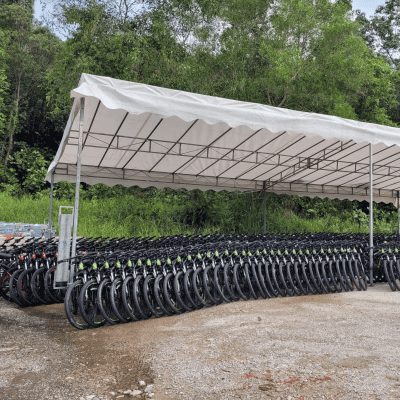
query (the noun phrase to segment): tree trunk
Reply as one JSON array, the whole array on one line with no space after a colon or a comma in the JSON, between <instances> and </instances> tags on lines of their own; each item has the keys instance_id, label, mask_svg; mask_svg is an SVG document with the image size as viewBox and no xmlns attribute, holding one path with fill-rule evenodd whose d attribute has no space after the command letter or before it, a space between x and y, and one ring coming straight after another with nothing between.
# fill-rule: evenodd
<instances>
[{"instance_id":1,"label":"tree trunk","mask_svg":"<svg viewBox=\"0 0 400 400\"><path fill-rule=\"evenodd\" d=\"M7 169L8 162L13 150L14 146L14 139L18 123L19 116L20 96L21 76L19 76L16 89L16 94L13 106L10 112L8 127L7 131L8 137L8 143L4 161L4 165Z\"/></svg>"}]
</instances>

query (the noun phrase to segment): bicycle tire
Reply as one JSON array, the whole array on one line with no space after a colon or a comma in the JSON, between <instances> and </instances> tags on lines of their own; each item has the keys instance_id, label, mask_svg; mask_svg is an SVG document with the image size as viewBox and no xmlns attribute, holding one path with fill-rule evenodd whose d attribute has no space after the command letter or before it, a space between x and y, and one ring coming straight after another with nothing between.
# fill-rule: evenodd
<instances>
[{"instance_id":1,"label":"bicycle tire","mask_svg":"<svg viewBox=\"0 0 400 400\"><path fill-rule=\"evenodd\" d=\"M81 320L79 320L79 292L83 286L83 282L81 279L77 279L71 284L67 288L64 300L64 309L68 320L71 325L78 329L83 330L89 328L89 324L81 317Z\"/></svg>"},{"instance_id":2,"label":"bicycle tire","mask_svg":"<svg viewBox=\"0 0 400 400\"><path fill-rule=\"evenodd\" d=\"M111 284L111 280L107 277L101 281L98 287L97 294L97 300L99 309L102 315L109 325L114 325L120 323L119 318L114 314L112 309L110 296Z\"/></svg>"},{"instance_id":3,"label":"bicycle tire","mask_svg":"<svg viewBox=\"0 0 400 400\"><path fill-rule=\"evenodd\" d=\"M97 294L98 288L98 282L94 277L85 282L80 291L79 297L79 301L78 305L80 313L84 320L88 323L91 328L97 328L103 326L106 322L106 320L102 314L98 306ZM103 318L99 320L96 319L99 315Z\"/></svg>"}]
</instances>

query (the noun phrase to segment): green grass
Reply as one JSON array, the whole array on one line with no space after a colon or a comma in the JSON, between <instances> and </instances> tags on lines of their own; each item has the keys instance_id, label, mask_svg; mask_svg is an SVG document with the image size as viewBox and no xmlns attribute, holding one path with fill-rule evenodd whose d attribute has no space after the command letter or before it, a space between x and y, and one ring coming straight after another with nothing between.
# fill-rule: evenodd
<instances>
[{"instance_id":1,"label":"green grass","mask_svg":"<svg viewBox=\"0 0 400 400\"><path fill-rule=\"evenodd\" d=\"M210 193L193 195L188 193L151 190L99 198L89 198L82 196L79 218L79 234L86 236L111 236L116 237L139 236L154 236L197 233L226 232L254 233L260 232L262 224L261 202L252 196L240 196L232 194ZM367 217L360 225L352 219L351 203L343 207L340 203L332 203L334 207L329 208L330 203L326 203L322 200L315 200L316 204L324 207L322 215L310 217L298 204L295 197L269 195L267 210L267 231L290 233L303 232L368 232ZM35 198L29 196L15 197L3 192L0 196L0 221L32 223L43 223L47 221L49 201L46 194ZM396 212L379 212L375 224L376 232L394 233L396 225ZM59 205L73 205L72 199L54 199L53 220L57 226L57 216Z\"/></svg>"},{"instance_id":2,"label":"green grass","mask_svg":"<svg viewBox=\"0 0 400 400\"><path fill-rule=\"evenodd\" d=\"M93 200L82 199L79 214L79 234L87 236L112 236L116 237L129 236L152 236L169 235L181 233L188 233L193 231L174 220L171 211L167 212L161 209L156 214L149 209L143 209L144 204L131 196L125 196L116 198ZM47 223L48 217L49 199L45 197L33 198L29 196L13 197L5 193L0 193L0 221L11 222L38 223ZM74 201L54 199L54 205L53 218L54 224L58 226L58 212L59 206L72 206Z\"/></svg>"}]
</instances>

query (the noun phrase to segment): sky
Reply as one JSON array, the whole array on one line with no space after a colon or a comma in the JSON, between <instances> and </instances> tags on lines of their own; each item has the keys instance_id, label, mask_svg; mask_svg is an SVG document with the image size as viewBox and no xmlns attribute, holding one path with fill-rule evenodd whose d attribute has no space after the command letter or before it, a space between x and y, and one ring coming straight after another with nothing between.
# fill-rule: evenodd
<instances>
[{"instance_id":1,"label":"sky","mask_svg":"<svg viewBox=\"0 0 400 400\"><path fill-rule=\"evenodd\" d=\"M353 0L353 8L355 9L359 9L364 12L368 15L372 15L377 7L378 6L383 4L385 0ZM45 1L40 2L40 0L35 0L35 15L37 19L41 18L43 14L42 5L43 3L48 4L52 2L50 1Z\"/></svg>"},{"instance_id":2,"label":"sky","mask_svg":"<svg viewBox=\"0 0 400 400\"><path fill-rule=\"evenodd\" d=\"M34 8L35 16L38 20L39 19L42 17L43 13L42 7L43 1L42 2L39 0L35 0L34 3Z\"/></svg>"},{"instance_id":3,"label":"sky","mask_svg":"<svg viewBox=\"0 0 400 400\"><path fill-rule=\"evenodd\" d=\"M384 0L353 0L353 9L359 9L364 12L368 15L372 15L377 7L384 4Z\"/></svg>"}]
</instances>

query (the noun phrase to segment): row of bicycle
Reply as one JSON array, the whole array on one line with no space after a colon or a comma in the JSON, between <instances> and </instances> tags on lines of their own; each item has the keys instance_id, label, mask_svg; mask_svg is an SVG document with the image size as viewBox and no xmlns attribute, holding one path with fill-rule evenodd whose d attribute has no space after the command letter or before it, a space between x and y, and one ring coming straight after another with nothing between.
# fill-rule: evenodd
<instances>
[{"instance_id":1,"label":"row of bicycle","mask_svg":"<svg viewBox=\"0 0 400 400\"><path fill-rule=\"evenodd\" d=\"M66 314L71 324L80 329L135 320L174 314L231 301L274 297L336 292L354 290L365 290L370 283L368 242L365 235L318 235L303 235L296 238L291 235L232 235L178 236L162 238L94 239L79 239L77 258L71 261L75 266L75 277L67 289L54 289L53 283L55 270L57 266L57 241L53 239L26 242L5 254L0 251L0 295L22 306L64 301ZM400 290L400 254L397 238L382 236L375 249L375 267L373 273L374 281L387 281L392 290Z\"/></svg>"},{"instance_id":2,"label":"row of bicycle","mask_svg":"<svg viewBox=\"0 0 400 400\"><path fill-rule=\"evenodd\" d=\"M25 238L11 238L0 246L0 293L3 297L16 303L21 306L29 306L39 304L46 304L61 301L66 290L54 289L54 273L57 266L57 249L58 243L55 238L47 240L42 239ZM256 241L266 244L271 247L282 248L295 247L303 244L308 246L312 243L321 246L333 239L332 235L315 234L298 237L291 235L257 235L215 234L203 236L199 235L185 236L177 236L157 238L79 238L78 243L78 254L110 255L119 252L125 252L135 248L137 254L144 258L149 251L160 255L179 249L189 248L193 246L216 246L216 244L226 243L230 246L245 247ZM335 239L345 241L358 241L359 238L348 235L335 235Z\"/></svg>"},{"instance_id":3,"label":"row of bicycle","mask_svg":"<svg viewBox=\"0 0 400 400\"><path fill-rule=\"evenodd\" d=\"M388 242L379 246L375 249L374 256L374 261L373 278L374 282L386 282L389 286L392 291L400 291L400 243L396 242Z\"/></svg>"},{"instance_id":4,"label":"row of bicycle","mask_svg":"<svg viewBox=\"0 0 400 400\"><path fill-rule=\"evenodd\" d=\"M29 306L41 304L48 304L63 301L66 290L54 289L54 278L57 265L57 254L58 242L56 238L49 239L21 237L23 238L10 238L0 246L0 296L21 306ZM180 244L185 237L167 237L165 238L79 238L77 245L78 254L94 253L99 254L105 253L110 254L117 250L122 251L126 249L136 248L149 249Z\"/></svg>"},{"instance_id":5,"label":"row of bicycle","mask_svg":"<svg viewBox=\"0 0 400 400\"><path fill-rule=\"evenodd\" d=\"M64 302L66 314L71 324L79 329L102 326L106 323L112 324L181 313L226 302L272 297L330 293L354 290L367 290L368 276L362 258L362 252L356 248L310 249L306 248L283 250L268 247L263 243L256 241L239 250L236 242L234 248L227 242L211 251L211 246L191 246L190 251L169 252L160 258L150 252L147 258L139 257L136 252L97 257L87 256L79 260L78 269L73 284L68 287Z\"/></svg>"}]
</instances>

